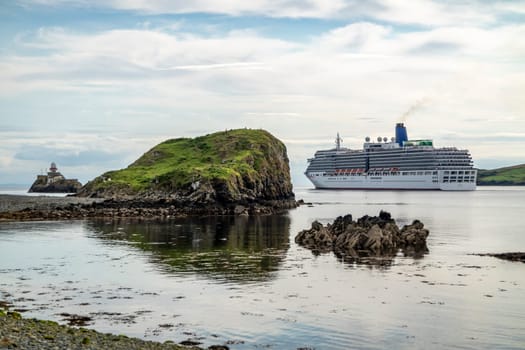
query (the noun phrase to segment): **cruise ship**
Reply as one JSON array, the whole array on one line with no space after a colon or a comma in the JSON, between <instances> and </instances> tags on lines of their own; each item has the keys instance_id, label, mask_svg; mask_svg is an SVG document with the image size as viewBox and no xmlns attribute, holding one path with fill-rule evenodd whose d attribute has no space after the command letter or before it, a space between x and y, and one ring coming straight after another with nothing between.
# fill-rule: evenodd
<instances>
[{"instance_id":1,"label":"cruise ship","mask_svg":"<svg viewBox=\"0 0 525 350\"><path fill-rule=\"evenodd\" d=\"M308 159L308 165L305 174L317 189L365 189L420 190L459 190L468 191L476 189L476 182L477 170L473 168L473 162L469 151L452 147L434 148L432 140L427 139L419 140L409 140L404 123L396 123L395 138L388 139L379 137L376 142L371 142L370 138L366 137L362 150L352 150L341 146L342 141L338 134L336 140L336 147L329 150L320 150L316 152L314 158Z\"/></svg>"}]
</instances>

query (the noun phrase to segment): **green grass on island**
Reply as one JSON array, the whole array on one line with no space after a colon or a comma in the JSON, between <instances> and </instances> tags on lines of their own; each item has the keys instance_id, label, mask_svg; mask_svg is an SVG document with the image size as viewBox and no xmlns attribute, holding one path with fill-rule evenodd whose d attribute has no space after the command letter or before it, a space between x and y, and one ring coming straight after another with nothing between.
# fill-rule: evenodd
<instances>
[{"instance_id":1,"label":"green grass on island","mask_svg":"<svg viewBox=\"0 0 525 350\"><path fill-rule=\"evenodd\" d=\"M278 140L265 130L235 129L211 134L194 138L183 138L171 139L161 143L154 147L125 169L107 172L93 180L91 184L93 190L108 188L127 190L134 192L140 192L152 189L175 190L190 186L194 181L217 180L227 180L239 177L250 180L257 177L261 168L268 167L268 153L286 154L285 146Z\"/></svg>"},{"instance_id":2,"label":"green grass on island","mask_svg":"<svg viewBox=\"0 0 525 350\"><path fill-rule=\"evenodd\" d=\"M482 169L478 170L478 176L477 185L525 185L525 164L488 170L484 170Z\"/></svg>"}]
</instances>

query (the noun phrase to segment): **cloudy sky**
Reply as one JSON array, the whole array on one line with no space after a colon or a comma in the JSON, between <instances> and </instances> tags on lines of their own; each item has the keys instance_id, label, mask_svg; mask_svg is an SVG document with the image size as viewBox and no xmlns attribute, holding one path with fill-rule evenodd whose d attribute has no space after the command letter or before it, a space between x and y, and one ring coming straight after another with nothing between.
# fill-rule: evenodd
<instances>
[{"instance_id":1,"label":"cloudy sky","mask_svg":"<svg viewBox=\"0 0 525 350\"><path fill-rule=\"evenodd\" d=\"M231 128L264 128L285 142L288 148L294 183L299 186L308 184L301 173L316 149L331 148L337 131L342 135L346 147L361 148L364 137L393 136L394 123L405 120L410 138L433 138L436 145L469 148L477 166L485 169L525 162L525 1L427 0L412 1L394 0L230 0L226 1L130 0L12 0L0 4L0 183L28 184L54 160L66 177L75 177L84 182L107 170L123 168L156 144L171 137L190 137Z\"/></svg>"}]
</instances>

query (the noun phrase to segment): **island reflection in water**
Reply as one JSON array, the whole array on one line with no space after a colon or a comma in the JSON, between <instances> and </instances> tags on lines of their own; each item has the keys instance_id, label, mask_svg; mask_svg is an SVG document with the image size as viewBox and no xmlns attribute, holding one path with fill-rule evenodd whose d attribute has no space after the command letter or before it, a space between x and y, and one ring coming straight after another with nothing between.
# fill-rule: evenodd
<instances>
[{"instance_id":1,"label":"island reflection in water","mask_svg":"<svg viewBox=\"0 0 525 350\"><path fill-rule=\"evenodd\" d=\"M148 220L124 219L112 221L104 220L94 220L87 222L91 237L104 240L109 245L127 243L152 254L150 259L161 272L174 275L187 274L198 274L204 277L229 282L257 282L269 280L278 271L289 247L290 218L284 215L280 216L266 216L249 217L239 216L235 217L224 216L199 218L195 217L164 220Z\"/></svg>"}]
</instances>

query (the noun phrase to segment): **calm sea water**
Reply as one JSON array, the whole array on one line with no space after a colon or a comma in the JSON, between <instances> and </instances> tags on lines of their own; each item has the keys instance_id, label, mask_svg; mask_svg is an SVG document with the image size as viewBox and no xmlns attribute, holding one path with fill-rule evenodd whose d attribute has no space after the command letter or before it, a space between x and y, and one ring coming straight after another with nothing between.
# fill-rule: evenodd
<instances>
[{"instance_id":1,"label":"calm sea water","mask_svg":"<svg viewBox=\"0 0 525 350\"><path fill-rule=\"evenodd\" d=\"M322 191L296 188L297 198L313 203L280 216L208 218L161 221L108 220L0 223L0 299L13 303L15 308L26 309L25 316L63 321L62 312L92 317L91 328L154 340L197 340L203 345L226 344L233 349L273 348L278 349L314 348L319 349L423 349L525 349L525 264L470 254L492 252L525 251L523 216L525 212L525 188L483 187L473 192L409 191ZM377 214L381 210L389 210L400 225L419 219L430 229L429 253L418 259L400 256L377 264L358 264L339 260L332 254L315 255L294 243L294 235L315 220L328 222L349 212L356 216Z\"/></svg>"},{"instance_id":2,"label":"calm sea water","mask_svg":"<svg viewBox=\"0 0 525 350\"><path fill-rule=\"evenodd\" d=\"M28 185L16 184L10 185L0 184L0 194L15 195L38 196L43 196L62 197L66 196L70 193L39 193L31 192L33 193L28 192L31 186L30 184Z\"/></svg>"}]
</instances>

